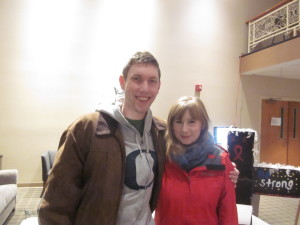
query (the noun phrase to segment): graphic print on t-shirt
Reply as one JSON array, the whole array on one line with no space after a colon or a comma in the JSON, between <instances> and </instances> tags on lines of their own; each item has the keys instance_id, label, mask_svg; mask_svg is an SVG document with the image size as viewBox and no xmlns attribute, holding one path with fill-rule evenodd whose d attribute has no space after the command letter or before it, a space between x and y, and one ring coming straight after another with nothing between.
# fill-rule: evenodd
<instances>
[{"instance_id":1,"label":"graphic print on t-shirt","mask_svg":"<svg viewBox=\"0 0 300 225\"><path fill-rule=\"evenodd\" d=\"M156 155L154 151L150 151L148 152L144 149L140 150L135 150L130 153L126 156L126 165L125 184L127 187L133 190L146 189L152 185L154 177L154 168L156 167L157 161Z\"/></svg>"}]
</instances>

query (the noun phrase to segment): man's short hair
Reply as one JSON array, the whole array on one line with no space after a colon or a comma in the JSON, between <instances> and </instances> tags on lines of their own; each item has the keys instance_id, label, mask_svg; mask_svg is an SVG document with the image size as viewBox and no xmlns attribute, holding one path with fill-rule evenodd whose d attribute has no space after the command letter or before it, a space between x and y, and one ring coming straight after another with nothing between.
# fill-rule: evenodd
<instances>
[{"instance_id":1,"label":"man's short hair","mask_svg":"<svg viewBox=\"0 0 300 225\"><path fill-rule=\"evenodd\" d=\"M159 80L161 76L160 68L158 63L156 59L151 53L147 51L142 51L144 52L137 52L131 57L126 65L123 69L122 73L126 81L127 77L130 67L135 64L143 64L141 63L147 64L151 64L157 67L159 75Z\"/></svg>"}]
</instances>

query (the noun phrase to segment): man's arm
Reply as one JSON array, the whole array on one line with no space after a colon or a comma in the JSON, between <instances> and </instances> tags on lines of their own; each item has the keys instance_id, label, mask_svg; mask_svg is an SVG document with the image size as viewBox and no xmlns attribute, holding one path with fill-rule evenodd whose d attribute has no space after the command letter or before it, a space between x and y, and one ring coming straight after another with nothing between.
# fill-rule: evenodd
<instances>
[{"instance_id":1,"label":"man's arm","mask_svg":"<svg viewBox=\"0 0 300 225\"><path fill-rule=\"evenodd\" d=\"M236 165L233 161L232 164L234 166L234 170L230 171L229 175L229 179L236 185L238 178L240 172L237 170Z\"/></svg>"},{"instance_id":2,"label":"man's arm","mask_svg":"<svg viewBox=\"0 0 300 225\"><path fill-rule=\"evenodd\" d=\"M54 224L73 225L76 214L76 210L79 204L82 193L81 184L81 175L83 158L76 140L72 132L68 129L62 136L60 143L59 149L56 155L55 161L48 178L45 192L39 207L39 214L38 216L40 225L50 225Z\"/></svg>"}]
</instances>

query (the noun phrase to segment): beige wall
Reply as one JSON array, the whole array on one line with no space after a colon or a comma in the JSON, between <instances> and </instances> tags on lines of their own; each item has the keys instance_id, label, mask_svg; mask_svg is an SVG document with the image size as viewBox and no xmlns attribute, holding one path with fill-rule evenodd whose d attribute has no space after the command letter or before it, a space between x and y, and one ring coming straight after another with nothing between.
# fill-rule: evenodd
<instances>
[{"instance_id":1,"label":"beige wall","mask_svg":"<svg viewBox=\"0 0 300 225\"><path fill-rule=\"evenodd\" d=\"M291 101L300 101L300 80L288 79L260 76L255 75L251 76L242 76L243 102L243 107L241 107L242 114L241 123L242 124L247 127L249 126L259 132L260 131L261 105L261 100L271 98L280 100Z\"/></svg>"},{"instance_id":2,"label":"beige wall","mask_svg":"<svg viewBox=\"0 0 300 225\"><path fill-rule=\"evenodd\" d=\"M41 183L41 164L40 156L45 150L56 149L62 131L79 115L93 110L100 101L110 99L113 91L112 87L117 84L117 78L126 60L137 50L150 50L160 61L162 72L162 85L160 93L152 108L156 115L166 118L170 105L180 96L193 94L195 84L203 84L202 99L206 105L212 121L212 126L234 126L259 129L259 117L260 97L267 95L300 98L296 91L300 84L293 81L256 77L242 77L241 83L239 73L239 56L247 50L247 27L245 22L278 2L274 0L203 0L125 1L102 0L96 1L80 1L0 0L0 91L0 154L4 155L2 162L3 169L15 168L19 169L19 183ZM262 85L264 81L275 85ZM283 93L276 85L286 89Z\"/></svg>"}]
</instances>

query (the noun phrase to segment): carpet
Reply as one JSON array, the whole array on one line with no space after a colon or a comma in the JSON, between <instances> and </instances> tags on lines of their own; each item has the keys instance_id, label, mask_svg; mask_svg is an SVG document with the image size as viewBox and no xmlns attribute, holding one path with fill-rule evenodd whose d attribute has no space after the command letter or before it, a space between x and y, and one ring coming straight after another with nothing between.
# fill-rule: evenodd
<instances>
[{"instance_id":1,"label":"carpet","mask_svg":"<svg viewBox=\"0 0 300 225\"><path fill-rule=\"evenodd\" d=\"M295 220L296 213L300 202L299 198L287 198L271 196L261 195L260 201L259 212L259 218L272 225L289 225L294 224ZM37 210L40 200L40 196L42 191L42 187L19 187L17 194L17 202L15 211L10 215L8 219L3 225L19 225L23 220L28 218L37 216ZM300 225L300 219L297 224Z\"/></svg>"},{"instance_id":2,"label":"carpet","mask_svg":"<svg viewBox=\"0 0 300 225\"><path fill-rule=\"evenodd\" d=\"M36 217L37 215L37 210L40 200L40 196L42 191L42 187L18 187L17 194L16 203L16 207L15 209L8 218L4 224L5 225L20 225L23 220L28 218L31 217Z\"/></svg>"}]
</instances>

